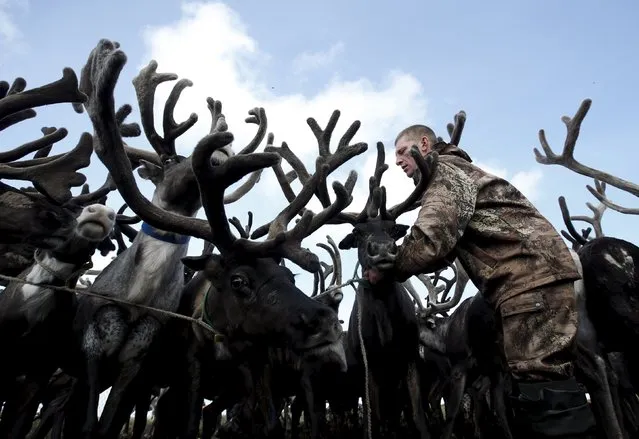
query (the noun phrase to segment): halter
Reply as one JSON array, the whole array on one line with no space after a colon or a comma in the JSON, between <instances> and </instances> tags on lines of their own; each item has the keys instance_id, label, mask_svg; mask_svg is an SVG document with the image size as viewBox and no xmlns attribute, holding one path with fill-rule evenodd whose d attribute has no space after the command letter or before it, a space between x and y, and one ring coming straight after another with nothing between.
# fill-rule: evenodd
<instances>
[{"instance_id":1,"label":"halter","mask_svg":"<svg viewBox=\"0 0 639 439\"><path fill-rule=\"evenodd\" d=\"M181 245L189 243L190 236L165 231L154 227L143 221L141 228L141 232L142 231L147 235L153 238L164 242Z\"/></svg>"},{"instance_id":2,"label":"halter","mask_svg":"<svg viewBox=\"0 0 639 439\"><path fill-rule=\"evenodd\" d=\"M88 262L79 267L78 269L71 273L66 278L58 273L53 269L45 264L42 255L42 249L36 249L34 252L34 259L36 263L40 267L54 278L66 285L69 286L70 280L88 270L94 266L91 261Z\"/></svg>"}]
</instances>

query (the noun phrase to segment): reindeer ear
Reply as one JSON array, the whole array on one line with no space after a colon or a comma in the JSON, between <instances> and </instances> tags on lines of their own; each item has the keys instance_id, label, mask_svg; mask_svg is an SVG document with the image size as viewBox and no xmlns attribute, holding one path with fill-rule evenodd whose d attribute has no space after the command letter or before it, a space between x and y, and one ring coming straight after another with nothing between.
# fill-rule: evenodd
<instances>
[{"instance_id":1,"label":"reindeer ear","mask_svg":"<svg viewBox=\"0 0 639 439\"><path fill-rule=\"evenodd\" d=\"M357 247L357 243L355 235L353 233L349 233L338 245L339 249L346 250L350 249L355 248Z\"/></svg>"},{"instance_id":2,"label":"reindeer ear","mask_svg":"<svg viewBox=\"0 0 639 439\"><path fill-rule=\"evenodd\" d=\"M154 184L158 184L163 178L163 169L159 166L144 160L140 160L141 167L137 170L140 177L146 180L151 180Z\"/></svg>"},{"instance_id":3,"label":"reindeer ear","mask_svg":"<svg viewBox=\"0 0 639 439\"><path fill-rule=\"evenodd\" d=\"M188 268L195 271L202 271L204 270L211 255L202 255L200 256L188 256L181 258L182 263Z\"/></svg>"},{"instance_id":4,"label":"reindeer ear","mask_svg":"<svg viewBox=\"0 0 639 439\"><path fill-rule=\"evenodd\" d=\"M401 238L405 236L410 227L411 226L400 224L395 224L392 229L390 234L392 238L396 240Z\"/></svg>"}]
</instances>

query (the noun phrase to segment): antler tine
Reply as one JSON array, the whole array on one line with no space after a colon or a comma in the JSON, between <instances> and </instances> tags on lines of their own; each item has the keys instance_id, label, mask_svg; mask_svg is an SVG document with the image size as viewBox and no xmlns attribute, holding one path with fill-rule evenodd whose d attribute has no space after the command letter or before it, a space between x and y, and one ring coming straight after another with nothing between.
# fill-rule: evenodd
<instances>
[{"instance_id":1,"label":"antler tine","mask_svg":"<svg viewBox=\"0 0 639 439\"><path fill-rule=\"evenodd\" d=\"M320 283L322 278L322 274L319 270L318 272L313 273L314 277L313 288L313 290L310 297L314 297L318 296L320 288Z\"/></svg>"},{"instance_id":2,"label":"antler tine","mask_svg":"<svg viewBox=\"0 0 639 439\"><path fill-rule=\"evenodd\" d=\"M328 286L337 285L341 285L342 281L342 265L340 252L338 247L335 242L330 235L327 235L327 240L329 245L322 243L317 243L316 245L324 250L328 253L331 258L332 264L332 270L333 276ZM326 278L330 273L328 267L325 271L324 278Z\"/></svg>"},{"instance_id":3,"label":"antler tine","mask_svg":"<svg viewBox=\"0 0 639 439\"><path fill-rule=\"evenodd\" d=\"M94 202L99 202L99 200L103 199L111 192L117 189L117 187L113 179L110 174L108 174L106 180L100 188L93 192L88 192L88 185L84 184L83 193L71 199L70 202L77 205L84 206Z\"/></svg>"},{"instance_id":4,"label":"antler tine","mask_svg":"<svg viewBox=\"0 0 639 439\"><path fill-rule=\"evenodd\" d=\"M186 121L178 124L174 118L174 110L181 93L185 88L193 85L192 81L183 78L175 84L165 104L163 118L164 138L157 133L154 124L154 99L157 86L166 81L176 80L178 76L172 73L157 73L158 62L153 60L132 79L138 101L143 129L147 138L154 149L160 156L165 155L172 156L176 154L175 145L175 140L193 126L198 120L197 114L192 113Z\"/></svg>"},{"instance_id":5,"label":"antler tine","mask_svg":"<svg viewBox=\"0 0 639 439\"><path fill-rule=\"evenodd\" d=\"M441 285L439 286L435 286L432 281L430 277L424 274L421 274L416 276L419 281L425 286L428 293L428 299L427 304L436 303L438 295L445 290L445 286Z\"/></svg>"},{"instance_id":6,"label":"antler tine","mask_svg":"<svg viewBox=\"0 0 639 439\"><path fill-rule=\"evenodd\" d=\"M418 309L419 314L420 313L424 312L425 309L417 291L409 279L408 279L401 284L409 295L410 295L414 303Z\"/></svg>"},{"instance_id":7,"label":"antler tine","mask_svg":"<svg viewBox=\"0 0 639 439\"><path fill-rule=\"evenodd\" d=\"M572 222L572 218L569 212L565 198L566 197L560 196L558 200L564 223L569 233L563 233L561 234L575 244L583 245L588 241L585 237L577 232Z\"/></svg>"},{"instance_id":8,"label":"antler tine","mask_svg":"<svg viewBox=\"0 0 639 439\"><path fill-rule=\"evenodd\" d=\"M453 286L457 282L458 274L458 268L456 264L452 262L448 262L446 267L438 270L431 276L435 285L437 285L441 279L445 285L442 296L442 300L445 301ZM444 271L449 268L452 270L453 274L452 278L450 280L442 275Z\"/></svg>"},{"instance_id":9,"label":"antler tine","mask_svg":"<svg viewBox=\"0 0 639 439\"><path fill-rule=\"evenodd\" d=\"M419 171L420 179L412 193L402 202L388 210L388 217L395 220L404 213L409 211L419 206L417 203L430 184L437 170L439 156L437 152L433 151L429 152L425 158L421 154L416 146L411 147L411 155L414 159L417 165Z\"/></svg>"},{"instance_id":10,"label":"antler tine","mask_svg":"<svg viewBox=\"0 0 639 439\"><path fill-rule=\"evenodd\" d=\"M254 137L249 144L240 151L239 154L249 154L254 152L263 140L266 134L267 130L267 119L266 114L264 108L260 107L256 107L248 111L250 116L245 119L246 123L258 124L258 129Z\"/></svg>"},{"instance_id":11,"label":"antler tine","mask_svg":"<svg viewBox=\"0 0 639 439\"><path fill-rule=\"evenodd\" d=\"M83 133L76 147L64 155L35 159L28 162L17 162L13 164L0 164L0 179L4 178L31 181L36 190L57 204L65 204L72 196L70 188L79 186L85 183L87 177L75 171L87 167L90 163L90 159L93 149L91 136L87 133Z\"/></svg>"},{"instance_id":12,"label":"antler tine","mask_svg":"<svg viewBox=\"0 0 639 439\"><path fill-rule=\"evenodd\" d=\"M548 143L543 129L539 130L539 140L544 151L545 155L541 154L535 147L534 152L538 163L546 165L560 165L576 173L599 180L624 191L631 193L632 195L639 196L639 185L617 177L605 172L586 166L579 162L574 157L574 151L579 134L581 125L592 103L591 99L584 99L581 104L574 117L563 116L562 121L566 125L567 131L563 152L559 155L555 154Z\"/></svg>"},{"instance_id":13,"label":"antler tine","mask_svg":"<svg viewBox=\"0 0 639 439\"><path fill-rule=\"evenodd\" d=\"M96 138L93 148L112 176L122 197L134 212L152 226L211 241L213 237L208 222L203 220L170 213L155 206L141 194L134 178L130 161L125 150L115 115L113 92L121 71L127 60L126 55L112 42L103 38L91 52L83 69L81 81L82 90L89 98L85 106L93 124Z\"/></svg>"},{"instance_id":14,"label":"antler tine","mask_svg":"<svg viewBox=\"0 0 639 439\"><path fill-rule=\"evenodd\" d=\"M86 101L86 97L78 88L78 82L76 74L72 69L67 67L63 69L63 74L62 78L52 83L26 91L22 91L26 88L26 82L21 77L17 79L5 95L0 97L0 121L6 117L24 110L32 109L37 107L61 103L82 103Z\"/></svg>"},{"instance_id":15,"label":"antler tine","mask_svg":"<svg viewBox=\"0 0 639 439\"><path fill-rule=\"evenodd\" d=\"M593 206L591 202L587 202L586 205L593 213L592 218L584 215L572 216L569 218L573 221L582 221L586 222L592 226L595 232L595 236L600 237L604 236L602 227L601 223L602 217L607 207L604 203L599 204L597 207ZM598 189L601 191L601 195L605 197L605 184L603 185L597 185Z\"/></svg>"},{"instance_id":16,"label":"antler tine","mask_svg":"<svg viewBox=\"0 0 639 439\"><path fill-rule=\"evenodd\" d=\"M222 102L209 97L205 100L207 101L207 106L211 114L211 127L209 133L222 132L228 131L228 127L225 116L222 111Z\"/></svg>"},{"instance_id":17,"label":"antler tine","mask_svg":"<svg viewBox=\"0 0 639 439\"><path fill-rule=\"evenodd\" d=\"M623 214L639 215L639 208L627 208L614 203L606 196L605 191L605 182L601 182L595 178L595 188L593 188L589 185L587 185L587 188L593 196L599 200L601 204Z\"/></svg>"},{"instance_id":18,"label":"antler tine","mask_svg":"<svg viewBox=\"0 0 639 439\"><path fill-rule=\"evenodd\" d=\"M18 160L33 152L37 152L54 144L65 138L68 134L68 131L64 128L57 129L53 128L44 127L40 130L45 134L41 138L24 144L9 151L0 153L0 163L6 163Z\"/></svg>"},{"instance_id":19,"label":"antler tine","mask_svg":"<svg viewBox=\"0 0 639 439\"><path fill-rule=\"evenodd\" d=\"M325 282L329 275L331 275L334 271L333 266L326 263L322 261L320 261L320 263L322 267L322 276ZM329 286L332 285L332 281L329 285Z\"/></svg>"},{"instance_id":20,"label":"antler tine","mask_svg":"<svg viewBox=\"0 0 639 439\"><path fill-rule=\"evenodd\" d=\"M448 123L447 127L450 138L449 144L453 144L458 146L461 139L461 136L465 125L466 119L466 115L465 111L461 110L455 115L454 119L454 123Z\"/></svg>"},{"instance_id":21,"label":"antler tine","mask_svg":"<svg viewBox=\"0 0 639 439\"><path fill-rule=\"evenodd\" d=\"M252 221L253 215L251 211L248 211L248 217L249 217L247 226L243 227L240 220L236 216L228 220L230 224L234 226L241 238L249 239L250 235L250 230L252 226Z\"/></svg>"}]
</instances>

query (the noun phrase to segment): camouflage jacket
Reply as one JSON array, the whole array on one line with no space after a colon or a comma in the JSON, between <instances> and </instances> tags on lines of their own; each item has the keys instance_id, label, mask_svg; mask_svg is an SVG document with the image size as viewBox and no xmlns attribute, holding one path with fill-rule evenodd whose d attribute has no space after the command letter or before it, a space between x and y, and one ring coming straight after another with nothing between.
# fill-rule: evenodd
<instances>
[{"instance_id":1,"label":"camouflage jacket","mask_svg":"<svg viewBox=\"0 0 639 439\"><path fill-rule=\"evenodd\" d=\"M434 147L439 153L439 163L431 184L423 194L417 220L399 248L395 268L398 279L403 280L415 274L432 272L444 266L448 262L458 258L475 285L488 301L498 306L503 301L522 292L561 280L581 279L568 248L557 231L517 189L505 180L487 173L473 164L467 154L456 146L439 142Z\"/></svg>"}]
</instances>

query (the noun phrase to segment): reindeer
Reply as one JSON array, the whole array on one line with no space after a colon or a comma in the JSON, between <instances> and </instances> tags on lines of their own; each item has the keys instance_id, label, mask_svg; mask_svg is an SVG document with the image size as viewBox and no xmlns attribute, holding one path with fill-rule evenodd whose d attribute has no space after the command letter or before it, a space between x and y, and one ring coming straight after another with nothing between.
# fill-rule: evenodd
<instances>
[{"instance_id":1,"label":"reindeer","mask_svg":"<svg viewBox=\"0 0 639 439\"><path fill-rule=\"evenodd\" d=\"M175 148L175 140L196 123L198 117L193 114L184 122L177 124L173 117L173 111L181 92L192 83L185 79L176 83L165 107L163 138L154 130L153 107L155 89L160 83L177 78L172 74L160 74L156 72L157 64L152 60L133 80L139 104L143 129L147 138L158 155L152 162L140 157L140 177L151 181L155 187L151 204L144 199L141 211L140 218L151 218L142 224L141 230L130 246L108 265L97 277L90 288L92 292L125 299L130 302L170 311L177 309L184 282L184 271L181 260L187 254L189 235L167 232L157 227L156 216L175 215L192 221L202 205L196 179L193 173L191 159L178 155ZM119 370L102 415L100 423L101 434L117 427L116 416L123 411L125 393L138 374L144 357L165 320L160 316L90 298L81 298L74 328L81 336L82 350L86 358L86 378L90 390L85 423L83 429L85 435L93 431L97 421L97 406L100 389L108 383L100 381L100 370L110 358L116 361L115 370ZM109 121L100 113L109 103L110 95L104 103L94 89L100 86L95 75L108 73L99 69L102 54L119 46L103 40L91 53L82 73L80 88L88 97L85 106L94 127L96 139L95 151L104 163L105 161L125 201L130 190L138 191L135 183L123 169L131 169L126 156L114 167L105 156L111 152L104 146L111 140L107 137L115 134L122 144L120 134L105 132L110 122L117 124L131 109L122 110ZM213 116L213 131L226 129L224 116L218 112L222 106L210 99L209 106ZM247 148L247 152L254 150L262 139L264 127L260 126L256 139ZM223 160L233 154L229 146L215 152L215 156ZM267 120L258 120L263 111L254 117L262 126ZM113 77L100 76L100 80L111 81ZM139 203L134 202L130 205L135 212ZM116 77L119 72L108 72Z\"/></svg>"},{"instance_id":2,"label":"reindeer","mask_svg":"<svg viewBox=\"0 0 639 439\"><path fill-rule=\"evenodd\" d=\"M111 172L125 201L137 215L152 226L174 233L202 238L212 243L220 253L199 257L181 257L184 263L197 271L204 271L211 284L204 306L215 330L223 333L228 348L242 354L242 345L249 343L258 351L264 342L287 345L301 354L316 349L336 349L342 329L334 311L303 294L295 285L291 271L280 265L280 259L285 258L312 272L320 268L317 256L301 248L300 242L351 203L356 174L352 171L345 187L338 183L332 184L338 199L317 216L307 211L293 229L286 231L287 223L303 209L319 185L325 185L326 174L338 167L319 166L294 202L280 213L267 227L268 240L259 242L234 236L230 230L225 211L224 200L225 189L249 174L274 165L282 159L276 153L260 153L240 154L230 157L219 152L233 141L233 135L225 131L215 131L201 140L191 156L190 163L207 218L205 221L170 212L165 199L162 207L145 201L134 183L124 144L113 128L117 122L113 105L113 87L126 60L124 53L113 43L102 39L92 53L83 76L83 89L89 96L88 108L97 137L96 153ZM263 363L249 362L257 386L266 381ZM366 149L364 144L349 150L350 158ZM268 397L259 397L261 407L268 413ZM199 417L201 405L193 404L189 410ZM192 369L194 384L199 381L196 365ZM186 176L182 176L182 185L191 180ZM102 272L103 279L108 272L109 267ZM131 245L118 259L135 246ZM155 196L156 204L162 198Z\"/></svg>"},{"instance_id":3,"label":"reindeer","mask_svg":"<svg viewBox=\"0 0 639 439\"><path fill-rule=\"evenodd\" d=\"M580 317L578 336L579 353L577 363L577 370L591 395L594 410L607 437L614 438L632 437L636 430L634 423L636 412L625 415L634 431L623 431L619 402L615 397L616 389L611 385L614 379L607 357L612 352L621 352L626 360L628 376L635 390L630 395L630 407L637 407L635 392L639 384L639 378L635 371L639 361L635 348L639 327L637 307L639 273L634 262L639 260L639 248L631 243L620 239L604 236L601 226L601 219L606 207L627 214L638 214L639 210L622 207L609 200L605 192L607 184L639 196L639 186L602 171L583 165L574 158L574 152L581 125L591 105L591 99L585 99L573 117L561 117L567 129L563 152L558 155L553 152L546 139L544 130L539 130L539 139L545 155L534 149L537 162L546 165L560 165L578 174L594 178L595 187L587 186L588 190L601 202L597 208L588 203L588 207L593 211L593 217L570 217L564 197L559 198L563 218L569 233L562 232L565 238L572 242L575 260L583 276L582 281L575 284ZM579 235L572 224L572 220L588 221L595 230L595 237L589 240L589 228Z\"/></svg>"},{"instance_id":4,"label":"reindeer","mask_svg":"<svg viewBox=\"0 0 639 439\"><path fill-rule=\"evenodd\" d=\"M584 244L588 242L590 233L594 228L596 239L604 238L601 222L603 214L608 207L603 203L595 207L590 202L586 204L593 213L592 217L570 215L565 198L560 196L559 203L563 219L568 231L561 232L572 244L571 253L582 278L575 282L575 288L577 304L579 315L579 324L577 336L577 346L578 352L575 365L577 374L580 380L586 387L590 395L594 413L597 418L601 432L606 438L625 439L631 437L624 427L623 414L619 399L619 390L616 385L617 380L607 358L608 346L602 342L592 321L588 306L587 294L583 278L584 275L579 253ZM581 236L576 231L572 221L584 221L590 223L593 228L583 229ZM597 183L597 191L605 196L605 183ZM633 389L630 401L634 402L635 412L638 407Z\"/></svg>"},{"instance_id":5,"label":"reindeer","mask_svg":"<svg viewBox=\"0 0 639 439\"><path fill-rule=\"evenodd\" d=\"M77 147L65 154L48 156L55 143L64 139L68 134L66 128L42 127L43 137L0 153L0 179L25 180L33 184L33 188L19 189L0 182L0 216L5 220L0 223L0 274L16 276L33 263L33 253L37 248L52 249L64 242L73 231L77 212L63 207L72 197L71 188L82 185L87 178L77 170L89 166L92 149L89 135L82 135ZM35 108L53 104L85 102L86 98L78 89L77 77L72 69L64 68L62 79L43 86L26 90L27 84L23 78L16 78L10 87L6 81L0 81L0 132L22 121L36 117ZM33 160L19 160L34 152ZM2 280L2 285L6 285L6 280Z\"/></svg>"},{"instance_id":6,"label":"reindeer","mask_svg":"<svg viewBox=\"0 0 639 439\"><path fill-rule=\"evenodd\" d=\"M2 362L2 379L12 381L25 373L28 382L37 389L42 390L55 370L63 363L70 351L67 343L71 338L70 330L75 304L75 296L67 292L60 292L32 284L40 284L72 287L91 261L91 257L99 244L110 234L115 224L116 216L113 210L101 204L90 204L82 209L77 216L75 229L65 242L52 250L36 250L34 264L20 274L19 278L30 283L25 284L16 281L9 283L0 298L0 344L13 354ZM13 429L12 437L23 437L28 431L30 417L34 416L39 400L36 393L25 391L23 383L20 390L10 391L0 427L7 435L9 427Z\"/></svg>"},{"instance_id":7,"label":"reindeer","mask_svg":"<svg viewBox=\"0 0 639 439\"><path fill-rule=\"evenodd\" d=\"M480 293L459 303L469 279L458 259L449 267L453 269L453 278L446 282L441 301L437 301L438 292L432 280L423 274L417 277L425 285L429 295L428 307L418 313L422 321L420 328L420 342L425 349L425 362L433 361L437 375L436 382L431 385L429 400L437 405L444 391L446 419L443 425L442 438L451 438L453 433L462 404L465 392L470 392L471 403L476 409L484 403L484 392L474 392L476 386L490 391L492 410L501 437L512 438L508 425L505 401L506 385L505 380L506 366L499 342L499 333L497 329L495 315ZM481 437L482 425L473 425L473 434L477 437ZM436 360L434 356L447 358L445 368L441 367L442 362ZM454 283L455 289L453 297L447 300L447 295ZM435 273L435 284L441 275L441 270ZM445 312L457 306L449 317ZM437 313L443 314L444 318L434 318ZM487 385L482 385L485 379Z\"/></svg>"},{"instance_id":8,"label":"reindeer","mask_svg":"<svg viewBox=\"0 0 639 439\"><path fill-rule=\"evenodd\" d=\"M349 323L348 342L349 349L357 358L357 367L364 365L365 385L365 413L377 426L374 434L367 424L368 435L378 435L383 422L395 431L399 420L398 401L409 395L413 423L422 438L429 438L419 388L419 380L416 361L419 357L418 340L418 325L413 305L400 283L390 280L376 284L360 283ZM425 161L416 150L414 155L420 169L422 178L413 192L405 201L390 209L386 210L385 189L381 184L381 176L389 166L384 163L384 144L378 141L376 171L369 183L370 189L368 200L360 214L344 213L337 218L337 222L353 224L353 231L340 242L339 249L358 248L358 259L363 271L373 268L387 269L392 266L397 249L395 241L405 235L408 226L396 224L395 219L414 205L426 188L436 163L436 153L429 156Z\"/></svg>"}]
</instances>

